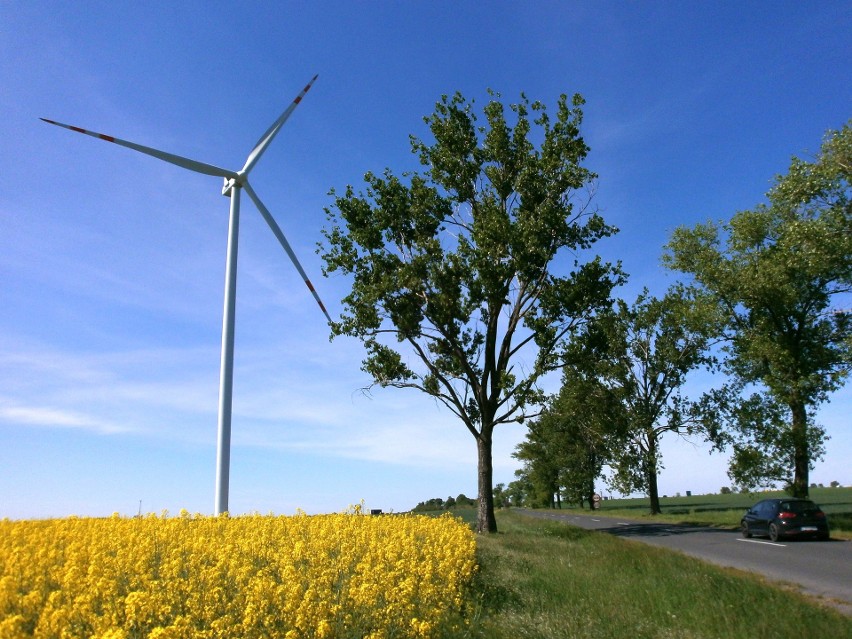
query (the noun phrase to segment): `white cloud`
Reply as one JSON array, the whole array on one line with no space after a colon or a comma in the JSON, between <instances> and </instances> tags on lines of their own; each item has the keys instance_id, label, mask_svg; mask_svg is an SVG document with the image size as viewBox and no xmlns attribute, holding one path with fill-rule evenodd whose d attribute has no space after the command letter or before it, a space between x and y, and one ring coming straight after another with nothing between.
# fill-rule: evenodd
<instances>
[{"instance_id":1,"label":"white cloud","mask_svg":"<svg viewBox=\"0 0 852 639\"><path fill-rule=\"evenodd\" d=\"M306 452L325 457L448 469L476 462L475 441L456 417L419 392L394 389L377 390L372 399L359 392L367 381L349 356L354 355L353 345L339 342L340 349L316 343L298 351L299 345L285 338L262 351L253 346L237 353L233 421L233 445L277 450ZM16 348L7 343L0 359L0 384L6 392L0 403L0 422L43 428L78 428L104 434L122 433L212 445L217 406L218 361L208 349L158 349L108 352L95 354L56 349L31 344ZM341 374L343 359L353 372ZM323 359L322 351L335 351Z\"/></svg>"},{"instance_id":2,"label":"white cloud","mask_svg":"<svg viewBox=\"0 0 852 639\"><path fill-rule=\"evenodd\" d=\"M0 420L27 426L62 428L77 428L107 434L130 432L131 429L87 415L78 412L41 406L29 406L15 405L0 398Z\"/></svg>"}]
</instances>

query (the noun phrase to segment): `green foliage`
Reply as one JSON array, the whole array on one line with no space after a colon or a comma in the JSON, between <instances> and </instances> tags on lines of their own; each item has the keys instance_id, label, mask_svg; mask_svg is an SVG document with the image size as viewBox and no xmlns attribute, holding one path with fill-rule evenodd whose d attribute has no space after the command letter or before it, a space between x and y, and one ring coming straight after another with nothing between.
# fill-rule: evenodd
<instances>
[{"instance_id":1,"label":"green foliage","mask_svg":"<svg viewBox=\"0 0 852 639\"><path fill-rule=\"evenodd\" d=\"M516 470L515 475L519 478L510 482L506 489L506 496L508 500L508 505L514 507L529 506L531 497L536 491L527 477L521 472Z\"/></svg>"},{"instance_id":2,"label":"green foliage","mask_svg":"<svg viewBox=\"0 0 852 639\"><path fill-rule=\"evenodd\" d=\"M366 174L364 193L347 186L342 195L333 191L334 205L326 210L329 222L320 250L327 274L340 273L352 278L352 291L343 299L344 311L332 334L360 338L368 351L362 367L377 385L419 389L443 403L461 420L478 442L480 463L480 505L487 530L494 528L490 459L493 427L502 423L521 421L537 413L544 396L535 383L543 374L560 366L570 333L609 303L610 290L623 279L619 269L594 258L583 264L576 254L616 231L579 198L595 176L581 164L589 150L580 135L583 98L560 96L553 120L542 103L523 99L509 107L515 124L508 124L506 109L495 93L484 108L485 124L479 126L472 102L457 94L443 97L425 120L434 139L430 145L412 136L411 145L423 168L421 172ZM573 267L565 273L552 270L556 256L573 255ZM532 364L522 370L513 364L522 351ZM542 140L537 148L530 138Z\"/></svg>"},{"instance_id":3,"label":"green foliage","mask_svg":"<svg viewBox=\"0 0 852 639\"><path fill-rule=\"evenodd\" d=\"M433 498L423 502L419 502L412 511L417 512L424 512L440 510L444 510L444 500L441 498Z\"/></svg>"},{"instance_id":4,"label":"green foliage","mask_svg":"<svg viewBox=\"0 0 852 639\"><path fill-rule=\"evenodd\" d=\"M692 401L681 392L690 371L714 365L708 350L719 323L718 309L711 298L677 284L662 299L650 298L645 290L631 307L620 300L610 312L602 313L582 329L568 350L561 391L531 428L513 456L525 462L520 473L532 488L526 495L526 505L536 507L552 505L553 494L563 494L570 503L592 502L595 482L606 463L616 471L610 483L623 492L644 491L651 495L652 512L659 512L656 479L660 469L659 440L666 431L683 436L699 435L715 440L718 395L707 395Z\"/></svg>"},{"instance_id":5,"label":"green foliage","mask_svg":"<svg viewBox=\"0 0 852 639\"><path fill-rule=\"evenodd\" d=\"M450 496L445 500L441 498L433 498L419 503L413 508L413 512L424 512L445 511L457 509L466 509L476 506L476 501L466 496L462 493L455 497Z\"/></svg>"},{"instance_id":6,"label":"green foliage","mask_svg":"<svg viewBox=\"0 0 852 639\"><path fill-rule=\"evenodd\" d=\"M682 390L691 372L715 364L708 351L718 327L718 308L710 297L676 284L660 299L643 292L631 307L619 300L612 312L603 314L587 325L573 346L566 366L561 396L570 401L562 405L567 419L581 423L603 443L600 459L615 469L612 486L624 493L640 490L650 495L652 512L658 512L657 476L661 468L659 440L665 433L711 438L715 428L715 405L710 395L691 400Z\"/></svg>"},{"instance_id":7,"label":"green foliage","mask_svg":"<svg viewBox=\"0 0 852 639\"><path fill-rule=\"evenodd\" d=\"M595 481L601 474L604 463L610 459L614 418L614 399L611 392L595 378L579 374L570 377L566 369L563 385L541 416L529 428L525 440L518 445L513 456L524 463L523 468L515 473L523 476L531 488L527 493L524 504L531 507L552 506L554 495L562 495L570 503L582 505L585 501L591 507Z\"/></svg>"},{"instance_id":8,"label":"green foliage","mask_svg":"<svg viewBox=\"0 0 852 639\"><path fill-rule=\"evenodd\" d=\"M791 487L794 482L796 443L792 429L787 426L791 423L791 416L787 407L779 403L770 395L756 393L733 404L728 408L728 418L733 427L725 439L731 445L732 453L728 474L734 482L749 491L777 486ZM809 468L813 469L815 460L820 459L824 453L825 434L823 429L813 422L812 415L807 430L807 447L810 454Z\"/></svg>"},{"instance_id":9,"label":"green foliage","mask_svg":"<svg viewBox=\"0 0 852 639\"><path fill-rule=\"evenodd\" d=\"M844 382L852 365L852 315L831 310L832 301L852 288L852 128L849 123L837 132L829 132L817 158L811 163L794 157L787 175L778 176L765 204L736 214L728 223L708 223L689 228L678 228L669 242L664 260L669 267L692 275L699 286L718 300L727 314L727 368L742 384L760 384L775 402L788 407L788 422L775 428L788 431L793 452L791 489L796 496L806 496L809 467L819 450L810 444L821 439L808 420L808 409L817 406ZM757 475L764 460L753 455ZM784 455L788 448L786 443L777 448ZM736 431L740 422L733 418L732 429ZM748 464L745 452L741 469ZM763 465L769 472L774 465Z\"/></svg>"},{"instance_id":10,"label":"green foliage","mask_svg":"<svg viewBox=\"0 0 852 639\"><path fill-rule=\"evenodd\" d=\"M511 496L504 483L499 483L493 487L493 495L495 508L508 508L511 504Z\"/></svg>"}]
</instances>

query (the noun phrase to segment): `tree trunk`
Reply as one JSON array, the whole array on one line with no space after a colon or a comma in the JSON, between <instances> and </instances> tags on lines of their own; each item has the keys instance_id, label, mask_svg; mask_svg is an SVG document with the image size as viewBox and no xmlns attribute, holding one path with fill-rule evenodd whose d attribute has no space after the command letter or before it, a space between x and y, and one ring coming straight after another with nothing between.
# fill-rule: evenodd
<instances>
[{"instance_id":1,"label":"tree trunk","mask_svg":"<svg viewBox=\"0 0 852 639\"><path fill-rule=\"evenodd\" d=\"M807 432L807 411L803 402L795 402L790 404L792 416L792 437L794 445L794 478L790 490L794 498L809 498L809 475L810 455Z\"/></svg>"},{"instance_id":2,"label":"tree trunk","mask_svg":"<svg viewBox=\"0 0 852 639\"><path fill-rule=\"evenodd\" d=\"M657 479L657 440L653 433L649 433L648 442L648 449L646 467L647 471L648 491L650 499L650 514L654 515L661 514L661 508L659 499Z\"/></svg>"},{"instance_id":3,"label":"tree trunk","mask_svg":"<svg viewBox=\"0 0 852 639\"><path fill-rule=\"evenodd\" d=\"M497 533L497 527L494 511L493 494L492 440L490 432L483 427L483 432L477 437L478 459L478 502L477 525L476 532L481 533Z\"/></svg>"},{"instance_id":4,"label":"tree trunk","mask_svg":"<svg viewBox=\"0 0 852 639\"><path fill-rule=\"evenodd\" d=\"M654 463L654 468L649 471L649 485L650 507L650 512L652 515L661 514L661 507L658 493L657 480L656 466Z\"/></svg>"},{"instance_id":5,"label":"tree trunk","mask_svg":"<svg viewBox=\"0 0 852 639\"><path fill-rule=\"evenodd\" d=\"M588 484L587 489L587 498L590 508L590 510L594 510L595 506L594 505L594 496L595 492L594 488L595 480L591 479Z\"/></svg>"},{"instance_id":6,"label":"tree trunk","mask_svg":"<svg viewBox=\"0 0 852 639\"><path fill-rule=\"evenodd\" d=\"M589 477L589 482L586 486L586 495L588 496L589 504L589 510L595 510L595 480L598 476ZM594 453L590 453L586 461L589 461L589 468L597 468L597 458Z\"/></svg>"}]
</instances>

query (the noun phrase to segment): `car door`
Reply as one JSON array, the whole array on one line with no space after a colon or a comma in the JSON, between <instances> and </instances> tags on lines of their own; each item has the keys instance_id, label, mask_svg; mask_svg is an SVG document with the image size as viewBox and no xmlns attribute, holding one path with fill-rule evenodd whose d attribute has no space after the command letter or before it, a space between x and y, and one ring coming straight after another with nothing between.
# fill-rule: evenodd
<instances>
[{"instance_id":1,"label":"car door","mask_svg":"<svg viewBox=\"0 0 852 639\"><path fill-rule=\"evenodd\" d=\"M747 523L749 531L753 533L760 531L760 526L758 512L762 502L759 502L753 506L745 513L744 519Z\"/></svg>"},{"instance_id":2,"label":"car door","mask_svg":"<svg viewBox=\"0 0 852 639\"><path fill-rule=\"evenodd\" d=\"M753 522L754 522L752 527L755 532L759 534L768 534L769 521L772 515L773 505L771 501L761 501L754 507Z\"/></svg>"},{"instance_id":3,"label":"car door","mask_svg":"<svg viewBox=\"0 0 852 639\"><path fill-rule=\"evenodd\" d=\"M761 518L767 534L769 534L770 525L776 520L778 514L779 502L775 500L769 500L765 502L764 510L761 515Z\"/></svg>"}]
</instances>

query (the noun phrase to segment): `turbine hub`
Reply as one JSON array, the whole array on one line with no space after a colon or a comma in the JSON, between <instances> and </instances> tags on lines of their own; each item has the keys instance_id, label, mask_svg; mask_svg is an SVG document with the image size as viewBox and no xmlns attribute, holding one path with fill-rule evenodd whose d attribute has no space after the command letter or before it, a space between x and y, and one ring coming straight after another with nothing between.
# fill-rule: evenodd
<instances>
[{"instance_id":1,"label":"turbine hub","mask_svg":"<svg viewBox=\"0 0 852 639\"><path fill-rule=\"evenodd\" d=\"M237 188L241 187L246 183L247 175L244 171L239 171L236 176L237 177L231 178L225 177L222 192L222 196L230 197L233 188L237 187Z\"/></svg>"}]
</instances>

